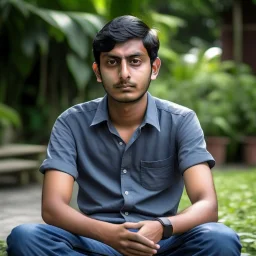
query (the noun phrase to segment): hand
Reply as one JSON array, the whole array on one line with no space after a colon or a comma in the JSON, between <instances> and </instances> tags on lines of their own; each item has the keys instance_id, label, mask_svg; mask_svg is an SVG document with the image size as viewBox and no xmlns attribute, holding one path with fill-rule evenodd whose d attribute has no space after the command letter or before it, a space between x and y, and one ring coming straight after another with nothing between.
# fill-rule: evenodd
<instances>
[{"instance_id":1,"label":"hand","mask_svg":"<svg viewBox=\"0 0 256 256\"><path fill-rule=\"evenodd\" d=\"M155 243L158 243L162 238L163 232L163 228L162 224L158 221L142 221L136 224L140 225L140 230L139 228L138 234L139 234L147 238Z\"/></svg>"},{"instance_id":2,"label":"hand","mask_svg":"<svg viewBox=\"0 0 256 256\"><path fill-rule=\"evenodd\" d=\"M138 229L142 226L140 225L142 224L136 223L127 222L123 224L113 224L108 233L106 238L104 242L122 254L126 256L135 256L139 255L146 256L152 256L157 253L157 249L161 248L160 247L152 241L138 232L132 232L127 229Z\"/></svg>"}]
</instances>

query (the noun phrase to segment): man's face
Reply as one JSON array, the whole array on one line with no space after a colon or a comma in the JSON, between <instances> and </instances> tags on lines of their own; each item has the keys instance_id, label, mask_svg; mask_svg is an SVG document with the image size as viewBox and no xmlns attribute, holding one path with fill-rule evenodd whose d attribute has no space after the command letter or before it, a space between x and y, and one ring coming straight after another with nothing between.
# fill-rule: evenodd
<instances>
[{"instance_id":1,"label":"man's face","mask_svg":"<svg viewBox=\"0 0 256 256\"><path fill-rule=\"evenodd\" d=\"M93 64L93 68L98 82L102 82L104 88L109 97L113 100L122 103L136 102L144 96L147 91L150 84L150 81L156 78L160 67L160 59L156 59L151 67L150 59L146 49L140 39L132 39L122 43L116 44L114 48L109 52L102 52L100 56L100 67L98 67L96 63Z\"/></svg>"}]
</instances>

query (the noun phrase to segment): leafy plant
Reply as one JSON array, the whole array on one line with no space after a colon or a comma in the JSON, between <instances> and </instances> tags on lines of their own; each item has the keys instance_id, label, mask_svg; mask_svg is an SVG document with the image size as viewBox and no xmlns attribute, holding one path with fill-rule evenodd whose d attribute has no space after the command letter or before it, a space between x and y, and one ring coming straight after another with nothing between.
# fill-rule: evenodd
<instances>
[{"instance_id":1,"label":"leafy plant","mask_svg":"<svg viewBox=\"0 0 256 256\"><path fill-rule=\"evenodd\" d=\"M172 63L168 65L169 72L168 77L166 76L160 77L150 89L154 95L164 98L193 109L197 114L206 136L236 136L236 125L239 119L235 111L236 107L236 95L235 95L237 84L235 77L227 72L223 68L223 64L220 60L221 53L221 49L214 47L207 50L193 49L188 53L175 58ZM162 57L165 62L166 57L164 54Z\"/></svg>"},{"instance_id":2,"label":"leafy plant","mask_svg":"<svg viewBox=\"0 0 256 256\"><path fill-rule=\"evenodd\" d=\"M89 83L92 72L91 68L92 56L90 42L95 33L102 27L102 18L95 14L54 10L41 8L21 0L4 0L0 2L0 32L1 44L0 51L3 56L0 61L0 82L1 86L0 91L1 101L19 110L23 119L27 120L24 131L29 138L34 138L33 133L37 139L37 143L41 143L44 135L48 138L49 132L58 114L71 105L84 100L87 87Z\"/></svg>"},{"instance_id":3,"label":"leafy plant","mask_svg":"<svg viewBox=\"0 0 256 256\"><path fill-rule=\"evenodd\" d=\"M6 247L7 246L5 242L0 240L0 256L7 256Z\"/></svg>"},{"instance_id":4,"label":"leafy plant","mask_svg":"<svg viewBox=\"0 0 256 256\"><path fill-rule=\"evenodd\" d=\"M100 86L95 86L96 82L92 75L91 65L93 61L91 46L92 40L94 36L107 20L118 15L129 14L136 15L146 20L149 24L153 24L161 31L160 35L162 42L167 42L170 35L175 34L178 27L183 26L184 22L180 19L169 15L162 15L152 11L148 8L150 3L155 3L147 0L139 1L134 0L126 2L122 7L114 0L107 0L97 1L89 0L85 2L56 0L57 1L41 0L1 0L0 5L0 37L1 41L0 50L1 55L0 66L0 101L5 103L19 110L22 119L26 120L23 134L26 142L47 143L50 130L58 114L72 105L82 101L101 96L103 91ZM142 9L147 11L142 14Z\"/></svg>"},{"instance_id":5,"label":"leafy plant","mask_svg":"<svg viewBox=\"0 0 256 256\"><path fill-rule=\"evenodd\" d=\"M249 170L223 171L218 170L214 171L213 174L216 189L218 197L219 209L219 222L222 222L236 231L240 237L241 242L243 247L241 252L248 253L244 255L256 255L256 229L255 225L256 219L255 213L256 209L256 204L255 200L256 192L256 188L254 183L256 176L256 169ZM189 206L190 204L186 192L184 192L179 208L181 210Z\"/></svg>"},{"instance_id":6,"label":"leafy plant","mask_svg":"<svg viewBox=\"0 0 256 256\"><path fill-rule=\"evenodd\" d=\"M0 122L2 125L6 125L6 126L10 125L14 125L16 127L20 127L21 125L21 120L19 115L18 112L8 106L4 104L0 103Z\"/></svg>"},{"instance_id":7,"label":"leafy plant","mask_svg":"<svg viewBox=\"0 0 256 256\"><path fill-rule=\"evenodd\" d=\"M0 142L1 144L4 140L3 136L4 136L6 129L11 129L11 127L20 128L22 123L21 120L20 116L18 112L12 108L2 103L0 103Z\"/></svg>"}]
</instances>

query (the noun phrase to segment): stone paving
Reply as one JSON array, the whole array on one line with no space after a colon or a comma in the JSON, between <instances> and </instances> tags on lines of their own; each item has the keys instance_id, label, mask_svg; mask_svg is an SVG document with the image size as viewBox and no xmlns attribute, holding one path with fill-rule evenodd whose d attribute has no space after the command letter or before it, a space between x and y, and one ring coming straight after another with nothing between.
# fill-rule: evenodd
<instances>
[{"instance_id":1,"label":"stone paving","mask_svg":"<svg viewBox=\"0 0 256 256\"><path fill-rule=\"evenodd\" d=\"M5 240L8 235L14 227L20 224L25 223L43 223L41 216L41 184L32 184L24 186L19 186L16 184L0 184L0 240Z\"/></svg>"},{"instance_id":2,"label":"stone paving","mask_svg":"<svg viewBox=\"0 0 256 256\"><path fill-rule=\"evenodd\" d=\"M44 223L41 217L41 197L42 183L32 183L28 185L21 186L17 184L17 180L13 177L8 177L0 176L0 240L6 240L6 238L13 228L20 224L27 223ZM77 210L77 205L76 201L77 193L78 188L76 182L74 185L74 189L70 205Z\"/></svg>"}]
</instances>

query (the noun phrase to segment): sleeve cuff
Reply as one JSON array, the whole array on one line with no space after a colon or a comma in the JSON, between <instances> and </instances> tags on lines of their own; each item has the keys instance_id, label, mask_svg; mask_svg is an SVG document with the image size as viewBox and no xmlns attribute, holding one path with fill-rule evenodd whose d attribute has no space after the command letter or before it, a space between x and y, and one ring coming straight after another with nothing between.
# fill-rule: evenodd
<instances>
[{"instance_id":1,"label":"sleeve cuff","mask_svg":"<svg viewBox=\"0 0 256 256\"><path fill-rule=\"evenodd\" d=\"M205 162L207 162L211 170L215 165L215 161L213 157L206 153L204 154L198 154L198 153L196 154L189 157L191 158L182 161L180 164L180 170L182 174L189 168L195 165Z\"/></svg>"},{"instance_id":2,"label":"sleeve cuff","mask_svg":"<svg viewBox=\"0 0 256 256\"><path fill-rule=\"evenodd\" d=\"M62 172L64 172L74 177L75 181L78 177L78 173L76 167L73 166L62 161L49 159L46 159L42 164L39 169L40 172L44 174L45 174L45 171L48 170L53 169L58 170Z\"/></svg>"}]
</instances>

